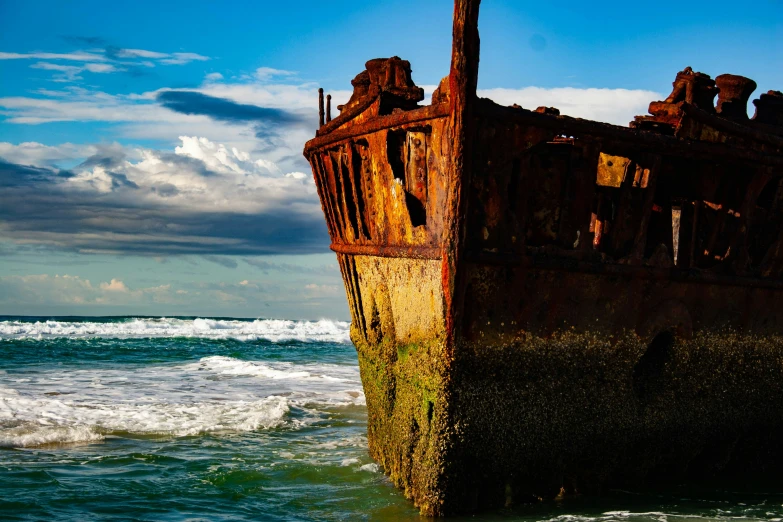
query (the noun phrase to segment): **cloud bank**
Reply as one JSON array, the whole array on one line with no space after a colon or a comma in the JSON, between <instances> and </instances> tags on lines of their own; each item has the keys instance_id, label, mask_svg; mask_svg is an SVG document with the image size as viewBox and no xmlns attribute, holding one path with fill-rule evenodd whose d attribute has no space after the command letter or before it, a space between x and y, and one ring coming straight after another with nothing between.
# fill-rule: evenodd
<instances>
[{"instance_id":1,"label":"cloud bank","mask_svg":"<svg viewBox=\"0 0 783 522\"><path fill-rule=\"evenodd\" d=\"M95 153L73 169L67 170L6 162L0 164L0 236L21 244L37 244L90 253L133 253L150 255L203 254L237 254L246 255L324 252L329 243L314 185L310 176L295 172L284 174L274 163L202 138L181 136L181 145L171 152L139 148L128 149L116 144L95 146ZM58 148L29 143L17 146L2 142L0 150L11 157L33 159L44 166L62 152Z\"/></svg>"},{"instance_id":2,"label":"cloud bank","mask_svg":"<svg viewBox=\"0 0 783 522\"><path fill-rule=\"evenodd\" d=\"M44 310L45 314L78 308L93 313L126 313L130 310L141 310L135 313L147 314L154 309L180 313L184 310L199 314L201 309L216 310L242 317L253 316L305 317L315 319L324 317L314 311L323 308L346 317L343 291L338 273L332 277L288 281L279 283L253 279L226 281L197 281L169 283L152 286L139 286L129 285L119 278L93 282L87 278L76 275L59 275L40 274L0 276L0 308L17 312L21 310Z\"/></svg>"}]
</instances>

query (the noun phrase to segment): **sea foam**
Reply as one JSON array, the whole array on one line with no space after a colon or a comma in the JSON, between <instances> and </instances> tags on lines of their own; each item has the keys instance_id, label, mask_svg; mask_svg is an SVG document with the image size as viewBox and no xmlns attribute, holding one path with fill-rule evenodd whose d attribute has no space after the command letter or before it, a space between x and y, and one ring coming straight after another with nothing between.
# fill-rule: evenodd
<instances>
[{"instance_id":1,"label":"sea foam","mask_svg":"<svg viewBox=\"0 0 783 522\"><path fill-rule=\"evenodd\" d=\"M276 428L295 429L329 417L328 408L365 404L357 366L319 363L298 364L285 361L251 361L225 356L208 356L195 361L178 364L135 367L53 369L29 374L0 374L0 447L26 447L50 444L100 441L107 436L135 436L162 435L175 437L261 430Z\"/></svg>"},{"instance_id":2,"label":"sea foam","mask_svg":"<svg viewBox=\"0 0 783 522\"><path fill-rule=\"evenodd\" d=\"M85 338L154 338L185 337L219 339L234 339L242 341L267 340L273 342L286 342L290 341L305 342L349 343L349 322L325 320L314 321L303 321L260 319L252 321L226 320L202 318L190 319L168 318L131 318L122 321L104 322L89 322L48 320L48 321L29 322L14 320L0 321L0 339Z\"/></svg>"}]
</instances>

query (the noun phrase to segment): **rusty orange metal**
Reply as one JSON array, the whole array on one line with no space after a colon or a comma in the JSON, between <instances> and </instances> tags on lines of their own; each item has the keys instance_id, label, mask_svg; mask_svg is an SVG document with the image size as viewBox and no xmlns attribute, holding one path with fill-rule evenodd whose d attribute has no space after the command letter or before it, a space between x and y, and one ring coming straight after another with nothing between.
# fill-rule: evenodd
<instances>
[{"instance_id":1,"label":"rusty orange metal","mask_svg":"<svg viewBox=\"0 0 783 522\"><path fill-rule=\"evenodd\" d=\"M738 75L711 76L687 68L676 74L670 97L650 103L649 112L624 127L562 116L556 108L505 107L476 96L479 49L477 0L456 0L451 74L439 84L429 105L419 105L425 95L413 82L410 63L397 57L371 60L352 82L355 92L333 120L321 101L321 128L305 147L345 284L368 407L368 437L371 455L426 515L445 515L618 485L631 487L667 477L672 480L761 473L783 462L777 439L783 432L783 157L783 94L772 90L755 100L756 114L749 119L746 106L756 83Z\"/></svg>"}]
</instances>

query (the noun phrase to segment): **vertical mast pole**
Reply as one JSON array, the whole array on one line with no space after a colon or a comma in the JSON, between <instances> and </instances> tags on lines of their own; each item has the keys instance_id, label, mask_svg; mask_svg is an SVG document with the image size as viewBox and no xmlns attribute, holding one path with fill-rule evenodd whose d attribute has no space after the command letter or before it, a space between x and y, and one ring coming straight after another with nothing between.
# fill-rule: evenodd
<instances>
[{"instance_id":1,"label":"vertical mast pole","mask_svg":"<svg viewBox=\"0 0 783 522\"><path fill-rule=\"evenodd\" d=\"M324 121L324 93L323 88L318 88L319 98L319 128L323 126L325 122Z\"/></svg>"},{"instance_id":2,"label":"vertical mast pole","mask_svg":"<svg viewBox=\"0 0 783 522\"><path fill-rule=\"evenodd\" d=\"M476 97L479 61L479 51L480 45L478 29L478 19L480 0L456 0L454 9L452 55L449 80L452 112L452 117L458 117L458 113L469 109Z\"/></svg>"},{"instance_id":3,"label":"vertical mast pole","mask_svg":"<svg viewBox=\"0 0 783 522\"><path fill-rule=\"evenodd\" d=\"M451 149L451 163L446 215L447 225L443 239L442 278L446 319L446 350L453 350L455 332L464 292L462 281L461 257L464 245L467 199L463 194L463 186L469 186L471 174L475 130L474 109L476 102L480 44L478 29L478 20L480 0L455 0L453 20L453 36L451 64L449 78L449 92L451 113L449 126Z\"/></svg>"}]
</instances>

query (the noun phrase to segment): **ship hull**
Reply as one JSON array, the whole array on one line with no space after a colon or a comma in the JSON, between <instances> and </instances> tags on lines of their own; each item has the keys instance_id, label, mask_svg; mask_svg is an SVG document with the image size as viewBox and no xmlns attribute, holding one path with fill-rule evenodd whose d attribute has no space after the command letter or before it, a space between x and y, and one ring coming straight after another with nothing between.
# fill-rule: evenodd
<instances>
[{"instance_id":1,"label":"ship hull","mask_svg":"<svg viewBox=\"0 0 783 522\"><path fill-rule=\"evenodd\" d=\"M783 457L783 269L783 131L768 122L736 122L710 105L717 91L710 77L687 69L676 76L673 94L628 128L561 116L554 108L503 107L476 96L478 61L478 0L456 0L451 71L434 92L430 106L417 106L424 92L412 83L410 64L397 58L371 60L353 82L355 92L336 120L329 117L305 148L344 280L367 405L369 452L391 479L427 516L463 513L570 494L712 478L773 476ZM781 96L771 94L759 107L775 108ZM748 83L732 76L723 82ZM723 106L742 104L725 98Z\"/></svg>"},{"instance_id":2,"label":"ship hull","mask_svg":"<svg viewBox=\"0 0 783 522\"><path fill-rule=\"evenodd\" d=\"M396 484L427 514L440 515L506 506L569 493L597 492L612 486L630 487L720 477L755 477L772 474L782 462L777 441L783 430L783 339L765 326L779 322L778 289L698 284L507 264L470 264L463 319L453 351L445 343L445 324L439 321L440 263L436 260L339 255L344 271L350 300L363 316L355 318L352 329L367 399L369 451ZM737 304L716 308L702 306L712 301Z\"/></svg>"}]
</instances>

